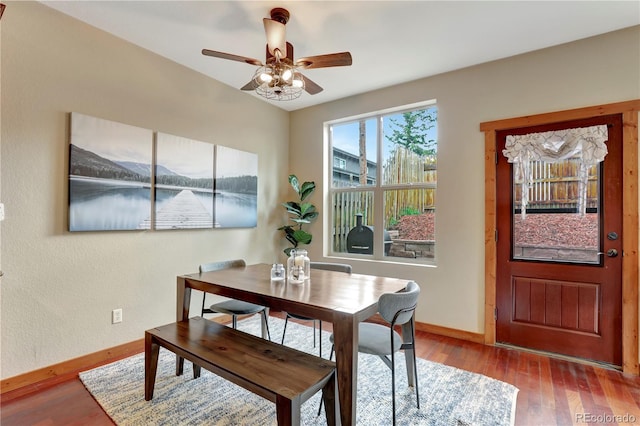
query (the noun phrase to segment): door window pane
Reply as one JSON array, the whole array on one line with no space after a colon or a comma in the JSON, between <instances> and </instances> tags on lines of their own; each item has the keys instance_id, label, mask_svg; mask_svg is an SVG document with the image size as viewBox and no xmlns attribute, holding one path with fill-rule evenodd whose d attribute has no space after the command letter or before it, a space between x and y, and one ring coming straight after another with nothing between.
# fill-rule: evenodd
<instances>
[{"instance_id":1,"label":"door window pane","mask_svg":"<svg viewBox=\"0 0 640 426\"><path fill-rule=\"evenodd\" d=\"M514 166L513 185L513 258L517 260L531 260L598 264L602 260L598 254L600 247L600 166L590 166L587 184L586 212L582 214L579 208L579 198L581 190L578 174L580 163L575 159L568 159L559 162L549 163L542 161L533 161L529 163L533 178L530 185L524 185L528 198L528 204L524 216L521 207L521 203L523 187L521 179Z\"/></svg>"}]
</instances>

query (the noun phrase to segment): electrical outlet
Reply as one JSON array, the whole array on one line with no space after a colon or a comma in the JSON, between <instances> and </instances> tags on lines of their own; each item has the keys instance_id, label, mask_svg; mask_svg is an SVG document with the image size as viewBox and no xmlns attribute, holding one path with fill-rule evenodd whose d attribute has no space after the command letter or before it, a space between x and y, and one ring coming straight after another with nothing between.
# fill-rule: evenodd
<instances>
[{"instance_id":1,"label":"electrical outlet","mask_svg":"<svg viewBox=\"0 0 640 426\"><path fill-rule=\"evenodd\" d=\"M123 319L123 313L122 309L114 309L112 312L112 324L121 323Z\"/></svg>"}]
</instances>

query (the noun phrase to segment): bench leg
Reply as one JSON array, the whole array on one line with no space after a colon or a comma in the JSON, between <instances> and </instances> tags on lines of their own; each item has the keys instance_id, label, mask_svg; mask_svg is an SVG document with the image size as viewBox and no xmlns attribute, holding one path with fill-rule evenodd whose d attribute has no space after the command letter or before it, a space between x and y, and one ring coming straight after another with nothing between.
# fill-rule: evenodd
<instances>
[{"instance_id":1,"label":"bench leg","mask_svg":"<svg viewBox=\"0 0 640 426\"><path fill-rule=\"evenodd\" d=\"M183 374L184 368L184 358L179 356L180 355L176 355L176 376L179 376ZM200 366L198 366L194 364L193 367L193 378L196 379L200 377L200 370L201 370Z\"/></svg>"},{"instance_id":2,"label":"bench leg","mask_svg":"<svg viewBox=\"0 0 640 426\"><path fill-rule=\"evenodd\" d=\"M301 403L298 397L295 402L277 394L276 399L276 406L277 422L278 426L300 426L301 408Z\"/></svg>"},{"instance_id":3,"label":"bench leg","mask_svg":"<svg viewBox=\"0 0 640 426\"><path fill-rule=\"evenodd\" d=\"M159 353L160 346L154 342L153 336L147 333L145 336L145 400L147 401L152 400L155 383Z\"/></svg>"},{"instance_id":4,"label":"bench leg","mask_svg":"<svg viewBox=\"0 0 640 426\"><path fill-rule=\"evenodd\" d=\"M197 366L194 362L193 367L193 378L196 379L200 377L201 373L201 368L198 364Z\"/></svg>"},{"instance_id":5,"label":"bench leg","mask_svg":"<svg viewBox=\"0 0 640 426\"><path fill-rule=\"evenodd\" d=\"M184 358L180 357L181 356L176 355L176 376L179 376L183 374L184 366Z\"/></svg>"},{"instance_id":6,"label":"bench leg","mask_svg":"<svg viewBox=\"0 0 640 426\"><path fill-rule=\"evenodd\" d=\"M339 413L338 401L336 398L336 386L335 373L333 373L325 385L322 389L322 398L324 403L327 425L332 426L336 426L336 413Z\"/></svg>"}]
</instances>

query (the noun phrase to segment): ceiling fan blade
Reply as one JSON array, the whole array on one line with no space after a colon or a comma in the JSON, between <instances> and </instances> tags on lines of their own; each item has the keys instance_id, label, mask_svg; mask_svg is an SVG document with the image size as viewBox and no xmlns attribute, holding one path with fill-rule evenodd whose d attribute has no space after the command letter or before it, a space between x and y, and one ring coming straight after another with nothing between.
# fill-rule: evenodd
<instances>
[{"instance_id":1,"label":"ceiling fan blade","mask_svg":"<svg viewBox=\"0 0 640 426\"><path fill-rule=\"evenodd\" d=\"M304 81L305 89L309 94L313 95L319 93L324 90L323 89L323 88L311 80L307 77L301 74L300 74L302 77Z\"/></svg>"},{"instance_id":2,"label":"ceiling fan blade","mask_svg":"<svg viewBox=\"0 0 640 426\"><path fill-rule=\"evenodd\" d=\"M295 65L302 68L307 69L341 66L348 66L352 65L352 58L350 52L342 52L338 53L329 54L300 58L296 61Z\"/></svg>"},{"instance_id":3,"label":"ceiling fan blade","mask_svg":"<svg viewBox=\"0 0 640 426\"><path fill-rule=\"evenodd\" d=\"M252 79L252 80L242 87L240 90L247 91L251 91L256 89L260 85L254 80L256 79Z\"/></svg>"},{"instance_id":4,"label":"ceiling fan blade","mask_svg":"<svg viewBox=\"0 0 640 426\"><path fill-rule=\"evenodd\" d=\"M269 53L276 57L275 53L278 49L281 53L280 57L286 57L287 52L286 47L285 24L268 18L263 19Z\"/></svg>"},{"instance_id":5,"label":"ceiling fan blade","mask_svg":"<svg viewBox=\"0 0 640 426\"><path fill-rule=\"evenodd\" d=\"M249 64L259 66L263 66L262 62L256 59L231 54L222 52L215 51L207 49L203 49L202 52L203 55L215 57L230 60L242 62Z\"/></svg>"}]
</instances>

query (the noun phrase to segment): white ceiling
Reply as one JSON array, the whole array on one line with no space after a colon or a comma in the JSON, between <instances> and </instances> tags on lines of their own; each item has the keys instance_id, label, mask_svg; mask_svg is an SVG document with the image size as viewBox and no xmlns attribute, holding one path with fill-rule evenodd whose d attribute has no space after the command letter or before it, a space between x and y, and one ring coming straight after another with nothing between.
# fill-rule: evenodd
<instances>
[{"instance_id":1,"label":"white ceiling","mask_svg":"<svg viewBox=\"0 0 640 426\"><path fill-rule=\"evenodd\" d=\"M42 3L233 87L240 88L252 79L256 67L244 63L203 56L200 51L205 48L258 59L264 62L266 41L262 21L273 7L285 7L292 15L286 27L287 39L294 47L295 58L345 51L351 51L353 66L304 70L305 75L325 89L317 95L304 94L295 101L268 101L282 109L290 111L389 86L640 24L640 1L273 1L260 1L46 1ZM252 92L243 92L250 96L258 96Z\"/></svg>"}]
</instances>

